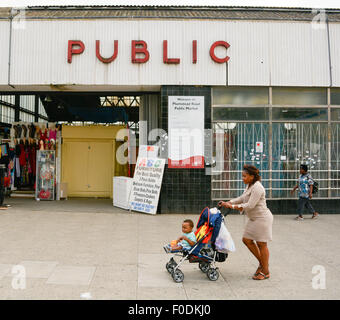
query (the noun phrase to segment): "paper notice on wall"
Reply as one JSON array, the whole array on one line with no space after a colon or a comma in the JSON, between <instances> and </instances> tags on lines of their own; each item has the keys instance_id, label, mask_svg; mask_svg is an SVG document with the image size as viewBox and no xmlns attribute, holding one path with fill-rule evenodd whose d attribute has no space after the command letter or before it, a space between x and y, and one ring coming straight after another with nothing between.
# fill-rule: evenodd
<instances>
[{"instance_id":1,"label":"paper notice on wall","mask_svg":"<svg viewBox=\"0 0 340 320\"><path fill-rule=\"evenodd\" d=\"M131 210L152 214L156 214L158 204L164 169L165 163L165 159L154 158L138 157L133 179L132 184L129 201L129 205Z\"/></svg>"},{"instance_id":2,"label":"paper notice on wall","mask_svg":"<svg viewBox=\"0 0 340 320\"><path fill-rule=\"evenodd\" d=\"M141 145L139 146L138 157L156 158L158 157L158 153L159 147L157 146Z\"/></svg>"},{"instance_id":3,"label":"paper notice on wall","mask_svg":"<svg viewBox=\"0 0 340 320\"><path fill-rule=\"evenodd\" d=\"M204 96L168 96L168 127L169 143L168 168L204 168Z\"/></svg>"},{"instance_id":4,"label":"paper notice on wall","mask_svg":"<svg viewBox=\"0 0 340 320\"><path fill-rule=\"evenodd\" d=\"M256 153L262 153L263 151L263 142L256 142Z\"/></svg>"}]
</instances>

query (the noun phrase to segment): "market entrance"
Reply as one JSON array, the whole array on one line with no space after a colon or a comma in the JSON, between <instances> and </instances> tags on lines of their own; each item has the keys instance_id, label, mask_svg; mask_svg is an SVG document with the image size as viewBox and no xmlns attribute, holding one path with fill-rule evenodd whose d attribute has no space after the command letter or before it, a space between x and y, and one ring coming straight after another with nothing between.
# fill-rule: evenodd
<instances>
[{"instance_id":1,"label":"market entrance","mask_svg":"<svg viewBox=\"0 0 340 320\"><path fill-rule=\"evenodd\" d=\"M35 164L36 169L44 167L44 180L43 189L47 187L46 181L48 177L54 181L47 193L54 193L55 197L48 200L73 197L113 198L113 176L133 176L134 164L128 161L122 162L117 160L117 152L123 152L127 160L138 156L138 145L148 141L140 141L140 129L147 137L147 131L158 126L158 107L159 95L155 93L74 93L54 92L52 93L38 93L27 95L2 95L0 101L3 115L7 107L10 115L13 110L13 117L8 119L7 123L3 123L2 127L8 126L7 135L2 135L2 141L8 143L9 152L22 144L23 151L28 158L26 167L20 164L16 166L10 154L8 159L13 161L4 175L9 181L6 186L9 192L17 196L36 197L37 177L41 172L33 174L32 163L29 158L29 153L25 153L25 142L29 146L34 145L39 154L48 150L54 151L54 162L50 163L48 171L55 174L46 176L46 163L42 166ZM133 133L137 147L134 154L130 154L126 148L128 137L126 128ZM26 107L19 103L29 98L33 104L33 110L41 111L41 116L31 113L25 114ZM29 136L29 130L21 130L17 133L13 125L21 128L39 127L43 135L39 132L35 135ZM17 183L23 181L25 170L30 170L32 183L28 184ZM50 148L51 142L50 130L55 130L57 127L57 135L54 148ZM140 120L145 120L144 125L140 125ZM37 163L45 160L36 158ZM40 144L42 139L44 143Z\"/></svg>"}]
</instances>

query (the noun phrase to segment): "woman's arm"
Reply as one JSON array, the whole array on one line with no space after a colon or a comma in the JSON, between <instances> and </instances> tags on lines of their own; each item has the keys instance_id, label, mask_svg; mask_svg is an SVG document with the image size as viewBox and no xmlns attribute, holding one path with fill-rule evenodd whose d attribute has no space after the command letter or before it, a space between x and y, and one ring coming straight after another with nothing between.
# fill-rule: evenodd
<instances>
[{"instance_id":1,"label":"woman's arm","mask_svg":"<svg viewBox=\"0 0 340 320\"><path fill-rule=\"evenodd\" d=\"M232 199L227 202L221 201L219 202L219 206L226 206L227 203L234 204L239 204L243 202L243 199L244 195L243 193L240 197Z\"/></svg>"},{"instance_id":2,"label":"woman's arm","mask_svg":"<svg viewBox=\"0 0 340 320\"><path fill-rule=\"evenodd\" d=\"M235 198L230 200L229 202L233 204L239 204L243 202L243 195L239 196L241 197Z\"/></svg>"},{"instance_id":3,"label":"woman's arm","mask_svg":"<svg viewBox=\"0 0 340 320\"><path fill-rule=\"evenodd\" d=\"M234 204L230 201L226 202L220 201L219 204L219 206L223 207L228 208L234 209L242 211L244 209L238 205Z\"/></svg>"},{"instance_id":4,"label":"woman's arm","mask_svg":"<svg viewBox=\"0 0 340 320\"><path fill-rule=\"evenodd\" d=\"M250 197L247 203L243 203L237 206L244 209L252 209L256 206L260 199L263 193L263 189L261 185L262 184L255 184L252 189Z\"/></svg>"}]
</instances>

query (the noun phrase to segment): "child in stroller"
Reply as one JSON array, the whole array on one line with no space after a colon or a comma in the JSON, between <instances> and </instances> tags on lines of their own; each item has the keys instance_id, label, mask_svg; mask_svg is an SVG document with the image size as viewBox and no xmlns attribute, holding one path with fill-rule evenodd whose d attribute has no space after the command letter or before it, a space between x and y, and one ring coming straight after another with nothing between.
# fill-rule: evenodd
<instances>
[{"instance_id":1,"label":"child in stroller","mask_svg":"<svg viewBox=\"0 0 340 320\"><path fill-rule=\"evenodd\" d=\"M194 232L192 231L194 226L193 220L187 219L183 221L182 225L182 229L183 235L176 240L171 241L171 243L165 246L164 245L164 249L167 253L172 252L177 252L183 250L183 249L189 251L193 245L194 246L196 242L196 236Z\"/></svg>"},{"instance_id":2,"label":"child in stroller","mask_svg":"<svg viewBox=\"0 0 340 320\"><path fill-rule=\"evenodd\" d=\"M224 262L229 254L226 253L218 252L215 247L215 241L219 233L221 225L223 222L223 217L220 211L216 209L211 210L207 207L202 211L198 220L195 233L197 241L191 248L176 248L179 250L170 250L168 251L165 249L167 253L174 253L175 256L180 256L181 258L177 264L173 256L167 263L166 266L167 271L171 274L174 281L178 283L183 282L184 278L184 274L179 268L182 263L187 260L191 263L199 263L199 267L202 272L206 273L209 280L216 281L219 277L218 269L215 264L215 262Z\"/></svg>"}]
</instances>

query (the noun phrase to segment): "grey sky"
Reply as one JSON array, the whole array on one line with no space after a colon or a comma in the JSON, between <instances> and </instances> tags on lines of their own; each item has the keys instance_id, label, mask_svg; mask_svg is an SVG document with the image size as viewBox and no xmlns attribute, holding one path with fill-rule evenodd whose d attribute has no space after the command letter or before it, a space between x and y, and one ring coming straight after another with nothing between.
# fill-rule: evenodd
<instances>
[{"instance_id":1,"label":"grey sky","mask_svg":"<svg viewBox=\"0 0 340 320\"><path fill-rule=\"evenodd\" d=\"M0 0L0 6L5 7L7 6L12 7L35 6L43 5L45 6L50 5L169 5L207 6L249 6L294 7L317 8L340 8L340 0L322 0L324 1L316 0L124 0L68 0Z\"/></svg>"}]
</instances>

